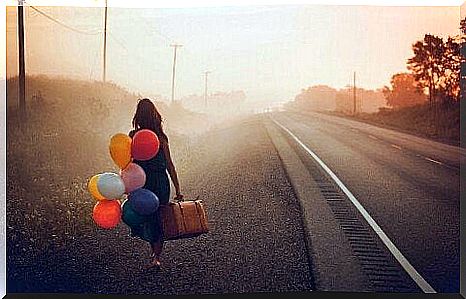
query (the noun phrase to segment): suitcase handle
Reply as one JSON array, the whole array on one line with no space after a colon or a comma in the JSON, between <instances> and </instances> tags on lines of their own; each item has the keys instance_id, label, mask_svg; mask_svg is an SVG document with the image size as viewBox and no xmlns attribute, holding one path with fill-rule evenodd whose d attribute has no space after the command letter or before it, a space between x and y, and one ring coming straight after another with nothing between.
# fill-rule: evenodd
<instances>
[{"instance_id":1,"label":"suitcase handle","mask_svg":"<svg viewBox=\"0 0 466 299\"><path fill-rule=\"evenodd\" d=\"M175 200L174 198L173 202L177 203L187 201L195 201L199 200L200 196L199 194L195 199L191 199L185 200L184 198L181 200Z\"/></svg>"}]
</instances>

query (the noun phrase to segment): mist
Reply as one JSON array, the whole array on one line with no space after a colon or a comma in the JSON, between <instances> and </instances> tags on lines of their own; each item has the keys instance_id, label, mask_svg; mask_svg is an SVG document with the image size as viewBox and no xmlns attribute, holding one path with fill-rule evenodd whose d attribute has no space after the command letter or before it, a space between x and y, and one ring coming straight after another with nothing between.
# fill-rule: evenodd
<instances>
[{"instance_id":1,"label":"mist","mask_svg":"<svg viewBox=\"0 0 466 299\"><path fill-rule=\"evenodd\" d=\"M210 71L207 94L241 91L246 95L245 104L251 107L272 105L292 99L304 87L322 84L341 89L351 83L353 70L358 73L358 86L367 89L378 89L389 83L391 75L406 69L405 63L411 54L411 44L428 32L441 36L458 34L459 7L378 7L310 5L292 6L262 6L171 9L109 8L107 28L107 79L131 91L165 101L171 98L173 49L170 45L176 43L184 45L178 49L176 64L175 99L196 95L203 99L205 86L204 71ZM104 10L100 8L68 7L38 7L39 12L30 7L25 7L26 54L26 70L29 75L45 74L93 81L102 79ZM16 8L7 7L7 78L17 75L17 49ZM71 30L61 24L77 29Z\"/></svg>"},{"instance_id":2,"label":"mist","mask_svg":"<svg viewBox=\"0 0 466 299\"><path fill-rule=\"evenodd\" d=\"M17 7L7 7L6 86L6 212L6 269L8 292L57 293L185 294L313 291L436 292L457 293L460 287L460 169L466 160L465 143L460 137L460 104L465 104L459 68L465 63L459 49L466 39L466 19L460 20L459 7L413 7L288 5L172 9L108 8L107 32L104 36L104 8L24 6L25 42L25 73L18 74ZM133 237L133 231L124 218L125 209L112 213L117 226L106 230L94 218L97 205L126 203L133 191L99 200L89 189L90 178L109 171L122 178L130 162L138 162L125 145L126 166L116 162L110 150L113 135L129 133L139 99L150 98L162 117L162 128L169 141L158 147L160 168L146 170L144 190L163 183L163 194L153 196L204 201L211 231L192 240L169 242L164 245L163 266L159 275L142 269L153 242ZM154 132L164 137L159 126Z\"/></svg>"}]
</instances>

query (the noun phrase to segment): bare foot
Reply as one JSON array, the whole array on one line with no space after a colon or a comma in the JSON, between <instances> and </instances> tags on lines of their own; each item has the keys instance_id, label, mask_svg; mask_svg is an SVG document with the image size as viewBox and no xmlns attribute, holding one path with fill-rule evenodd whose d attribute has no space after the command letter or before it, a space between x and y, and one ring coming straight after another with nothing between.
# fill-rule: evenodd
<instances>
[{"instance_id":1,"label":"bare foot","mask_svg":"<svg viewBox=\"0 0 466 299\"><path fill-rule=\"evenodd\" d=\"M156 268L157 270L161 269L161 263L159 259L160 258L154 257L153 258L153 259L149 264L145 266L145 270L146 269Z\"/></svg>"}]
</instances>

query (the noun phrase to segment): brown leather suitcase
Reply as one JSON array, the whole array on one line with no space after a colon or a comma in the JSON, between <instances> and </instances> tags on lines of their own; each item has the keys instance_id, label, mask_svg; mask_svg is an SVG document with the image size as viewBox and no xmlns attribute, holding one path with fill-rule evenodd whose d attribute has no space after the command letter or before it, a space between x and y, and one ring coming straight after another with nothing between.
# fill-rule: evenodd
<instances>
[{"instance_id":1,"label":"brown leather suitcase","mask_svg":"<svg viewBox=\"0 0 466 299\"><path fill-rule=\"evenodd\" d=\"M162 219L162 223L164 238L164 240L171 240L195 237L200 235L209 231L207 219L204 207L201 200L196 200L192 201L170 202L166 205L160 205L160 212Z\"/></svg>"}]
</instances>

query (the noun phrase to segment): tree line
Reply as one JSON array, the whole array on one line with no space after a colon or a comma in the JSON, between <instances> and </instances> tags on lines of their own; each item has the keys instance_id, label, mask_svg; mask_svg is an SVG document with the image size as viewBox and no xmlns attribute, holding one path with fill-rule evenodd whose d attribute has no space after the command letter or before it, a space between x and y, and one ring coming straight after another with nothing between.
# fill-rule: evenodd
<instances>
[{"instance_id":1,"label":"tree line","mask_svg":"<svg viewBox=\"0 0 466 299\"><path fill-rule=\"evenodd\" d=\"M449 36L445 39L431 34L426 34L422 40L415 42L412 46L413 56L407 60L407 72L398 73L392 76L390 85L373 91L366 91L358 89L356 93L357 107L357 112L363 112L372 113L388 106L393 109L405 108L428 103L436 111L440 108L459 102L461 95L466 90L466 80L461 80L461 65L466 72L466 48L465 44L466 34L466 17L460 23L460 33L455 36ZM333 110L348 113L353 111L353 99L351 86L338 90L332 88L328 86L318 85L301 90L290 105L315 110Z\"/></svg>"},{"instance_id":2,"label":"tree line","mask_svg":"<svg viewBox=\"0 0 466 299\"><path fill-rule=\"evenodd\" d=\"M429 105L436 107L440 107L459 102L461 93L460 94L461 65L465 63L464 50L464 46L466 31L466 18L460 21L460 34L455 36L450 36L445 39L431 34L425 34L423 39L413 44L413 57L409 58L407 62L407 67L409 72L396 74L391 77L391 87L384 87L384 93L388 105L394 108L401 108L421 104L428 100Z\"/></svg>"},{"instance_id":3,"label":"tree line","mask_svg":"<svg viewBox=\"0 0 466 299\"><path fill-rule=\"evenodd\" d=\"M353 113L353 94L354 90L352 86L347 86L340 89L336 89L326 85L315 85L301 90L301 93L295 97L294 101L290 102L287 106L291 108L308 109L316 111L336 111L349 114ZM369 90L362 88L356 88L356 108L357 112L373 113L386 106L386 101L383 93L381 89L373 90Z\"/></svg>"}]
</instances>

